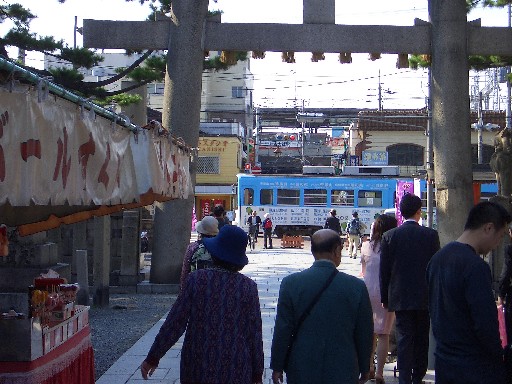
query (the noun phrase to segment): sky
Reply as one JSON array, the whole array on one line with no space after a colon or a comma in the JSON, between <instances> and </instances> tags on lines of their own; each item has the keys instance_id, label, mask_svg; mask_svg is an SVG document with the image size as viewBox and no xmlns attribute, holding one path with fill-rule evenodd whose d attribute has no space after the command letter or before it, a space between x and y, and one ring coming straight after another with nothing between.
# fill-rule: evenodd
<instances>
[{"instance_id":1,"label":"sky","mask_svg":"<svg viewBox=\"0 0 512 384\"><path fill-rule=\"evenodd\" d=\"M254 75L254 85L253 100L256 107L278 107L369 108L376 109L379 105L378 95L379 81L382 88L382 105L384 109L407 108L421 108L425 106L428 93L427 70L396 69L396 55L383 55L380 60L370 61L367 54L354 54L352 64L339 64L337 54L326 54L326 60L312 64L309 53L295 53L296 64L282 63L280 53L267 52L264 60L251 59L251 70ZM31 23L31 30L41 35L53 35L57 39L64 39L69 45L73 45L75 15L80 28L83 19L114 20L144 20L150 12L148 4L141 6L138 1L128 2L121 0L68 0L63 4L58 4L57 0L16 0L39 17ZM362 2L350 0L336 0L336 11L335 20L337 24L412 25L416 17L428 21L427 0L366 0ZM302 23L302 0L219 0L215 3L210 1L210 10L222 10L222 22L267 23L282 23L297 24ZM479 9L468 14L468 21L481 17L483 26L508 26L507 10ZM40 68L42 64L42 57L30 55L26 64ZM0 34L5 33L9 25L0 23ZM82 46L82 36L77 34L77 45Z\"/></svg>"}]
</instances>

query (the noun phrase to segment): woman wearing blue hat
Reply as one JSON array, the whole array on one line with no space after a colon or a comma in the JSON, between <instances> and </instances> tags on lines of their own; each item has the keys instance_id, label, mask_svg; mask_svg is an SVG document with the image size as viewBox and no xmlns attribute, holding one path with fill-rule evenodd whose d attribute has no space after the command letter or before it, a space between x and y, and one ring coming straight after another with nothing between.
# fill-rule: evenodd
<instances>
[{"instance_id":1,"label":"woman wearing blue hat","mask_svg":"<svg viewBox=\"0 0 512 384\"><path fill-rule=\"evenodd\" d=\"M264 365L263 356L262 325L258 293L256 283L239 272L249 262L245 252L247 244L247 235L241 228L234 226L223 226L216 237L204 238L203 242L212 257L213 266L209 268L199 269L189 274L182 290L170 311L141 367L142 376L145 380L155 371L161 358L179 339L186 330L185 337L181 353L180 376L181 383L188 384L224 383L243 384L262 383Z\"/></svg>"}]
</instances>

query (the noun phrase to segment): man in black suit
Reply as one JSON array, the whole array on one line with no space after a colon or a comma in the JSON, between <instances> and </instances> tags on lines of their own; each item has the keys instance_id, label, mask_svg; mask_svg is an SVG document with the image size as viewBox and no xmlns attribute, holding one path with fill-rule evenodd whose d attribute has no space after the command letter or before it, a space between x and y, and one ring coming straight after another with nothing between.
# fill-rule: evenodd
<instances>
[{"instance_id":1,"label":"man in black suit","mask_svg":"<svg viewBox=\"0 0 512 384\"><path fill-rule=\"evenodd\" d=\"M417 196L410 194L405 194L400 203L400 211L405 220L402 225L385 233L382 239L381 248L380 280L381 300L384 307L396 313L396 331L399 384L421 384L427 370L428 357L429 331L430 327L428 307L428 294L426 276L427 265L432 257L440 248L440 243L437 231L418 225L421 215L421 199Z\"/></svg>"}]
</instances>

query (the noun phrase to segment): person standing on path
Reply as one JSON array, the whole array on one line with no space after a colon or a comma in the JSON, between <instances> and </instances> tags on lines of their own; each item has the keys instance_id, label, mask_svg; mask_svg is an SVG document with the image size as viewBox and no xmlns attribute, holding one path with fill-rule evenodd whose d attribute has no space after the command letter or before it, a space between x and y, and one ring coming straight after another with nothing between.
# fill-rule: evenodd
<instances>
[{"instance_id":1,"label":"person standing on path","mask_svg":"<svg viewBox=\"0 0 512 384\"><path fill-rule=\"evenodd\" d=\"M370 241L364 242L361 249L362 259L364 274L364 281L367 287L369 294L373 312L374 332L373 346L370 363L370 378L375 380L377 384L384 384L383 372L389 349L389 337L395 318L395 314L386 310L382 307L379 280L381 242L383 234L389 230L397 227L397 222L396 218L385 214L377 217L374 223ZM377 351L377 366L375 370L373 358Z\"/></svg>"},{"instance_id":2,"label":"person standing on path","mask_svg":"<svg viewBox=\"0 0 512 384\"><path fill-rule=\"evenodd\" d=\"M467 384L478 384L485 383L500 384L505 383L503 356L498 326L497 311L492 285L492 277L490 267L480 256L488 253L499 245L512 219L508 212L501 205L490 202L476 204L470 211L462 234L457 240L448 244L435 254L428 265L427 274L429 293L429 305L433 331L436 342L436 384L462 383Z\"/></svg>"},{"instance_id":3,"label":"person standing on path","mask_svg":"<svg viewBox=\"0 0 512 384\"><path fill-rule=\"evenodd\" d=\"M405 194L400 203L400 210L405 220L401 226L388 231L383 235L381 243L380 276L380 282L381 302L388 311L394 311L396 316L397 360L400 384L421 384L427 370L430 322L428 310L428 294L426 276L427 264L440 247L438 232L430 228L420 226L418 223L421 217L421 199L417 196L410 194Z\"/></svg>"},{"instance_id":4,"label":"person standing on path","mask_svg":"<svg viewBox=\"0 0 512 384\"><path fill-rule=\"evenodd\" d=\"M247 224L249 225L249 233L253 236L255 244L257 242L259 231L260 226L262 222L260 216L256 214L258 213L254 209L251 214L251 216L249 216L247 220Z\"/></svg>"},{"instance_id":5,"label":"person standing on path","mask_svg":"<svg viewBox=\"0 0 512 384\"><path fill-rule=\"evenodd\" d=\"M264 218L262 225L264 233L264 248L267 249L271 249L273 248L272 243L272 232L273 224L271 220L271 217L269 213L265 213Z\"/></svg>"},{"instance_id":6,"label":"person standing on path","mask_svg":"<svg viewBox=\"0 0 512 384\"><path fill-rule=\"evenodd\" d=\"M367 382L368 377L373 335L372 311L367 289L363 281L355 277L337 271L341 258L342 243L340 237L334 230L322 229L313 234L311 238L311 250L315 260L311 267L303 271L286 276L281 283L278 301L275 328L272 341L270 366L273 371L272 378L274 384L283 383L283 372L285 370L288 384L304 384L359 383ZM296 328L300 322L300 328Z\"/></svg>"},{"instance_id":7,"label":"person standing on path","mask_svg":"<svg viewBox=\"0 0 512 384\"><path fill-rule=\"evenodd\" d=\"M210 268L200 269L188 275L183 289L177 298L154 341L146 358L141 365L141 376L147 380L154 372L163 356L186 332L181 352L180 373L180 383L191 384L221 383L226 384L262 384L264 365L261 312L257 286L255 282L239 272L248 262L245 250L247 246L247 236L244 230L235 226L227 225L222 227L217 236L203 239L204 244L211 255L215 265Z\"/></svg>"},{"instance_id":8,"label":"person standing on path","mask_svg":"<svg viewBox=\"0 0 512 384\"><path fill-rule=\"evenodd\" d=\"M339 234L341 234L341 227L340 220L336 217L337 211L334 209L329 210L330 215L326 220L324 227L324 229L329 229L333 230Z\"/></svg>"},{"instance_id":9,"label":"person standing on path","mask_svg":"<svg viewBox=\"0 0 512 384\"><path fill-rule=\"evenodd\" d=\"M360 242L361 236L366 228L366 225L363 224L358 217L358 212L354 211L352 214L352 220L348 223L347 228L347 232L349 243L349 257L355 259L356 259L357 255L357 250L359 246Z\"/></svg>"}]
</instances>

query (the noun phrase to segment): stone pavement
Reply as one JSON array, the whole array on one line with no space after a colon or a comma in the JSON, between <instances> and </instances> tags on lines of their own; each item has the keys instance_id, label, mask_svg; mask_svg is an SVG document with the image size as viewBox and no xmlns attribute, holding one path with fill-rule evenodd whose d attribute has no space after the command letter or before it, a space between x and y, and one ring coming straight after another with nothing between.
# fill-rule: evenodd
<instances>
[{"instance_id":1,"label":"stone pavement","mask_svg":"<svg viewBox=\"0 0 512 384\"><path fill-rule=\"evenodd\" d=\"M258 285L263 325L263 338L265 361L264 384L271 384L270 352L279 288L282 278L292 273L308 268L313 263L313 258L309 250L310 246L309 240L305 241L304 249L281 249L279 240L273 238L275 249L263 249L263 239L259 239L256 249L248 252L249 263L241 272L252 278ZM170 349L161 361L159 366L149 381L143 381L140 372L140 366L165 318L162 318L115 363L97 380L95 384L140 384L144 383L159 384L179 383L180 352L183 338L174 346ZM339 270L358 277L360 271L360 261L349 258L345 249L339 269ZM386 364L384 377L387 384L398 383L398 379L394 377L395 363ZM425 383L434 383L434 372L430 370L425 378Z\"/></svg>"}]
</instances>

